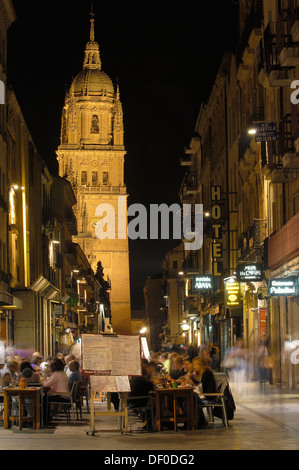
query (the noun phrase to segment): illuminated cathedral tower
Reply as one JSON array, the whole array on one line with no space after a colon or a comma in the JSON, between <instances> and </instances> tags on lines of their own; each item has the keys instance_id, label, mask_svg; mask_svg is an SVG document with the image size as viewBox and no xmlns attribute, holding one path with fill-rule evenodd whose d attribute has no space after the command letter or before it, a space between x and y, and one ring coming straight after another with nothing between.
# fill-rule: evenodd
<instances>
[{"instance_id":1,"label":"illuminated cathedral tower","mask_svg":"<svg viewBox=\"0 0 299 470\"><path fill-rule=\"evenodd\" d=\"M99 46L95 40L94 27L94 19L91 15L90 39L86 46L82 71L75 78L66 94L62 115L60 144L56 153L59 166L59 175L68 179L71 183L77 199L75 210L78 227L78 235L72 240L80 245L90 263L92 269L96 272L98 260L102 263L105 277L111 281L111 304L112 326L116 333L126 334L131 332L130 288L129 273L129 255L127 234L125 229L127 217L127 193L124 181L124 160L126 152L124 146L123 112L119 92L119 86L115 88L107 74L102 71ZM96 208L102 204L108 204L113 207L115 215L115 238L99 239L96 231L103 223L102 231L105 230L107 218L106 213L97 216ZM118 214L119 198L121 198L122 210ZM122 228L117 225L120 219Z\"/></svg>"}]
</instances>

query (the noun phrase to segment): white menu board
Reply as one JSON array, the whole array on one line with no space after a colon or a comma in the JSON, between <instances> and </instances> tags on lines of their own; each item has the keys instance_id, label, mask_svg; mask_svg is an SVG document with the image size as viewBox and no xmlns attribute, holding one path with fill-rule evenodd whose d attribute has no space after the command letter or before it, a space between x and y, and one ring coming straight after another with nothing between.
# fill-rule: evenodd
<instances>
[{"instance_id":1,"label":"white menu board","mask_svg":"<svg viewBox=\"0 0 299 470\"><path fill-rule=\"evenodd\" d=\"M90 379L91 389L94 391L103 393L112 392L131 392L130 384L128 376L91 376Z\"/></svg>"},{"instance_id":2,"label":"white menu board","mask_svg":"<svg viewBox=\"0 0 299 470\"><path fill-rule=\"evenodd\" d=\"M140 337L132 335L132 336L127 335L83 334L81 343L82 351L82 368L84 372L94 375L131 376L141 375L141 360Z\"/></svg>"}]
</instances>

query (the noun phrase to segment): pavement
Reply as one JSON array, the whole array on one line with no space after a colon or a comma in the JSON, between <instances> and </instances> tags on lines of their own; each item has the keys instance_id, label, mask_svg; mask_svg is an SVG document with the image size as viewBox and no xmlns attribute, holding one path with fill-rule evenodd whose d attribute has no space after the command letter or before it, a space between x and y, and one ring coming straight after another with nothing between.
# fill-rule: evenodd
<instances>
[{"instance_id":1,"label":"pavement","mask_svg":"<svg viewBox=\"0 0 299 470\"><path fill-rule=\"evenodd\" d=\"M89 416L84 406L82 419L73 424L67 424L63 418L56 422L54 428L44 428L37 430L26 428L20 431L16 425L9 429L4 429L0 424L0 450L65 451L98 451L103 463L113 465L125 463L132 467L138 466L138 462L133 460L120 461L116 459L130 459L139 458L139 464L172 464L176 463L187 464L196 463L191 461L199 456L201 451L232 451L237 450L250 451L265 450L270 451L285 450L299 450L299 392L286 390L266 384L263 391L257 382L248 382L237 386L230 383L236 405L235 418L229 422L229 427L225 428L221 420L217 418L207 428L190 431L180 429L176 432L172 430L165 430L161 432L144 432L141 428L142 423L134 413L129 414L129 431L122 434L117 428L117 417L96 417L96 431L94 435L90 434ZM189 460L175 462L170 459L183 459L182 455L186 455ZM100 402L95 406L102 407L106 404ZM158 463L158 453L162 460Z\"/></svg>"}]
</instances>

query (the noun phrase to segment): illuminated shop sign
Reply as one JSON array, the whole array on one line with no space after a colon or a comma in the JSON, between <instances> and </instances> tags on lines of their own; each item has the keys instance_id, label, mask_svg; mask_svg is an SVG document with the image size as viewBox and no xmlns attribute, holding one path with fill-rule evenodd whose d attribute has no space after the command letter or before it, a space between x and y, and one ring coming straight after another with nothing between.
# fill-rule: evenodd
<instances>
[{"instance_id":1,"label":"illuminated shop sign","mask_svg":"<svg viewBox=\"0 0 299 470\"><path fill-rule=\"evenodd\" d=\"M240 286L239 282L227 282L224 284L225 288L225 301L226 307L236 307L240 306L241 303Z\"/></svg>"},{"instance_id":2,"label":"illuminated shop sign","mask_svg":"<svg viewBox=\"0 0 299 470\"><path fill-rule=\"evenodd\" d=\"M249 263L247 264L241 264L237 266L236 271L236 275L239 282L256 281L256 282L261 281L263 280L264 276L264 271L262 265L261 265L257 263Z\"/></svg>"},{"instance_id":3,"label":"illuminated shop sign","mask_svg":"<svg viewBox=\"0 0 299 470\"><path fill-rule=\"evenodd\" d=\"M284 278L280 279L270 279L269 284L269 289L270 295L275 296L279 296L284 295L289 296L298 294L297 293L297 286L298 282L297 278Z\"/></svg>"},{"instance_id":4,"label":"illuminated shop sign","mask_svg":"<svg viewBox=\"0 0 299 470\"><path fill-rule=\"evenodd\" d=\"M210 276L195 276L194 279L194 289L197 290L212 290L212 277Z\"/></svg>"}]
</instances>

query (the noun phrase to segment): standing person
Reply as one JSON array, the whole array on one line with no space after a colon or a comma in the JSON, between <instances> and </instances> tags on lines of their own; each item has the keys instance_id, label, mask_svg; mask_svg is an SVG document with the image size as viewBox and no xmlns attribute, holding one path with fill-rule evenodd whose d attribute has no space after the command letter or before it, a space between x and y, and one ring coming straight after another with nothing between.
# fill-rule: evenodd
<instances>
[{"instance_id":1,"label":"standing person","mask_svg":"<svg viewBox=\"0 0 299 470\"><path fill-rule=\"evenodd\" d=\"M211 368L214 370L218 370L219 368L219 349L215 344L211 343L210 350L211 364Z\"/></svg>"},{"instance_id":2,"label":"standing person","mask_svg":"<svg viewBox=\"0 0 299 470\"><path fill-rule=\"evenodd\" d=\"M241 394L244 390L245 381L246 377L247 363L247 352L244 347L243 341L240 337L239 339L237 339L235 344L230 350L224 360L223 366L228 370L229 375L231 383L234 385L234 389L236 393Z\"/></svg>"},{"instance_id":3,"label":"standing person","mask_svg":"<svg viewBox=\"0 0 299 470\"><path fill-rule=\"evenodd\" d=\"M257 374L259 381L261 385L261 391L264 392L265 390L265 383L267 382L272 383L272 376L273 360L270 354L269 344L269 340L261 340L259 344L256 356L257 364Z\"/></svg>"}]
</instances>

